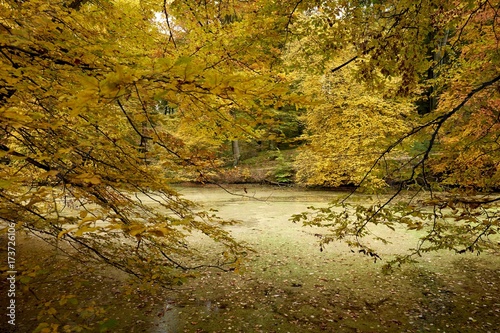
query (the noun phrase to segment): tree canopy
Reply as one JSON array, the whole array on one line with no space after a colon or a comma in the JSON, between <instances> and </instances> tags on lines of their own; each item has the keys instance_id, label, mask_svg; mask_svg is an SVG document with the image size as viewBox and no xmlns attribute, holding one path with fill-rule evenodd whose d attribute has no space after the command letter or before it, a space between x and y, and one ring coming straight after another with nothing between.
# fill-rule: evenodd
<instances>
[{"instance_id":1,"label":"tree canopy","mask_svg":"<svg viewBox=\"0 0 500 333\"><path fill-rule=\"evenodd\" d=\"M185 242L186 232L199 231L225 247L228 254L219 266L223 268L236 261L230 254L242 249L219 227L221 222L210 214L196 210L193 204L182 199L170 187L167 176L190 170L203 180L205 170L213 164L211 152L190 143L200 136L213 140L240 135L254 135L244 119L235 124L231 115L233 109L248 113L265 108L279 100L283 88L264 65L273 60L246 54L238 43L257 48L260 40L252 41L248 21L225 25L222 19L204 25L190 19L177 24L169 31L157 16L172 10L182 20L183 4L126 1L106 2L82 2L8 1L2 3L1 82L1 205L2 219L25 229L75 243L79 250L93 253L98 258L141 278L169 278L171 269L185 270L202 264L187 264L197 257ZM170 119L157 110L161 99L176 108L181 116L173 129ZM250 32L229 43L229 35L237 36L239 30ZM232 13L239 14L238 8L225 8Z\"/></svg>"},{"instance_id":2,"label":"tree canopy","mask_svg":"<svg viewBox=\"0 0 500 333\"><path fill-rule=\"evenodd\" d=\"M494 237L499 227L497 211L490 206L499 198L488 194L498 189L499 160L498 151L498 109L495 105L498 100L498 39L495 31L498 20L497 3L477 1L446 2L428 1L421 2L387 1L381 2L338 2L317 6L304 20L310 22L305 31L315 31L314 36L323 36L314 47L334 56L348 47L350 54L342 64L333 66L324 61L323 73L332 73L339 79L348 67L356 79L366 84L373 91L371 98L380 92L386 103L398 96L410 104L409 113L400 103L389 127L379 120L376 105L365 111L355 112L355 116L370 115L372 121L368 125L358 124L355 132L343 130L334 137L334 144L342 146L328 155L323 154L323 163L336 157L338 167L329 170L341 170L357 135L366 140L380 132L382 146L366 141L360 152L373 153L373 158L363 158L365 166L345 171L335 177L358 186L373 184L373 177L396 187L396 193L368 208L341 202L342 212L338 213L334 205L327 209L294 217L308 224L318 226L329 225L331 233L323 239L324 244L334 240L343 239L364 253L374 254L373 249L360 239L370 233L369 225L381 224L391 228L401 224L411 230L425 230L419 243L410 255L399 258L402 262L422 252L440 249L449 249L461 253L499 247ZM329 114L318 123L311 123L310 150L319 145L328 149L327 137L321 127L334 114ZM356 124L348 115L339 119L345 121L340 128ZM351 98L340 112L344 113L356 105ZM401 195L407 189L414 190L409 198ZM336 93L354 85L348 84L335 89ZM392 109L377 102L387 114ZM333 109L339 101L338 97L329 107ZM311 117L318 117L318 113L311 112ZM326 96L330 89L322 88ZM319 184L325 180L314 180Z\"/></svg>"},{"instance_id":3,"label":"tree canopy","mask_svg":"<svg viewBox=\"0 0 500 333\"><path fill-rule=\"evenodd\" d=\"M227 222L181 198L171 186L172 181L186 176L201 182L208 181L206 175L219 165L217 150L225 141L260 140L273 136L269 128L280 124L279 110L304 110L301 120L307 129L301 139L306 142L297 160L298 180L307 185L331 186L352 185L375 192L391 186L396 189L387 199L367 208L343 202L295 217L295 221L330 229L322 243L341 239L373 256L377 251L362 241L372 223L425 231L412 254L444 248L461 252L498 248L498 242L489 238L500 230L499 213L491 207L499 198L490 194L500 186L499 112L498 1L319 1L313 0L277 1L177 1L74 1L11 0L0 2L0 219L57 242L63 240L94 259L105 262L142 279L175 284L192 269L207 266L235 270L245 246L234 241L221 226ZM189 244L189 233L202 233L214 242L220 256L209 262Z\"/></svg>"}]
</instances>

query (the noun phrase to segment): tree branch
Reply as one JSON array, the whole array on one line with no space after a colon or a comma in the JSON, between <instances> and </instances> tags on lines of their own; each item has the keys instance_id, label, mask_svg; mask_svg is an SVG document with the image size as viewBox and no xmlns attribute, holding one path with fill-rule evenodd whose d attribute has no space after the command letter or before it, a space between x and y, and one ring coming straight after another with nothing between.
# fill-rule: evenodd
<instances>
[{"instance_id":1,"label":"tree branch","mask_svg":"<svg viewBox=\"0 0 500 333\"><path fill-rule=\"evenodd\" d=\"M169 41L172 40L175 50L177 47L175 39L174 40L172 29L170 25L169 16L167 10L167 0L164 0L163 5L163 12L165 16L168 29L169 29Z\"/></svg>"},{"instance_id":2,"label":"tree branch","mask_svg":"<svg viewBox=\"0 0 500 333\"><path fill-rule=\"evenodd\" d=\"M45 164L39 162L32 158L18 152L11 150L6 146L2 144L0 144L0 150L7 152L11 155L22 158L29 163L37 167L46 171L51 171L52 169L51 167Z\"/></svg>"},{"instance_id":3,"label":"tree branch","mask_svg":"<svg viewBox=\"0 0 500 333\"><path fill-rule=\"evenodd\" d=\"M436 124L436 128L433 130L429 144L421 160L416 165L420 165L423 161L427 160L432 149L438 133L442 126L447 120L461 109L474 95L500 81L500 75L484 83L469 92L466 96L458 105L448 112L439 116L424 124L416 127L401 137L388 147L375 161L370 169L365 175L358 185L360 185L366 180L368 176L379 162L383 158L406 139L431 126Z\"/></svg>"},{"instance_id":4,"label":"tree branch","mask_svg":"<svg viewBox=\"0 0 500 333\"><path fill-rule=\"evenodd\" d=\"M340 65L332 69L331 68L331 73L338 71L344 67L348 65L359 58L359 55L357 55L353 57ZM370 47L370 48L362 52L362 55L366 55L367 54L374 49L374 47Z\"/></svg>"},{"instance_id":5,"label":"tree branch","mask_svg":"<svg viewBox=\"0 0 500 333\"><path fill-rule=\"evenodd\" d=\"M151 140L154 138L145 135L140 131L137 128L133 121L128 114L119 99L116 100L116 101L122 112L126 117L127 120L132 127L135 132L139 135L141 139L146 139Z\"/></svg>"}]
</instances>

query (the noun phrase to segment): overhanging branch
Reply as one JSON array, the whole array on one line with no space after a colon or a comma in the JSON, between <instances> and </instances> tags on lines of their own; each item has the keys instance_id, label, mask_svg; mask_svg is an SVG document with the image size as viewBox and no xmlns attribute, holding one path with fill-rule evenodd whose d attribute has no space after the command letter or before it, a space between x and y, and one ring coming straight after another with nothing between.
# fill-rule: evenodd
<instances>
[{"instance_id":1,"label":"overhanging branch","mask_svg":"<svg viewBox=\"0 0 500 333\"><path fill-rule=\"evenodd\" d=\"M478 93L500 81L500 75L492 79L483 83L476 88L470 91L462 101L458 105L448 112L439 116L424 124L414 128L390 145L375 161L372 166L360 182L359 185L365 182L368 176L380 161L384 157L398 146L405 140L421 131L434 125L436 126L431 135L431 139L427 148L421 160L417 164L417 166L427 160L432 149L436 138L443 124L452 116L464 107L470 99Z\"/></svg>"}]
</instances>

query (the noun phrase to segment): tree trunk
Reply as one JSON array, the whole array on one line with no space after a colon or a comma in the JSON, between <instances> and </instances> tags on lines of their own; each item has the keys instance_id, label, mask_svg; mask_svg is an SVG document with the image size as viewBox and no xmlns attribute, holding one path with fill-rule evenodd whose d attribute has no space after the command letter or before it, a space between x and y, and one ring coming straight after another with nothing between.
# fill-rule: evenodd
<instances>
[{"instance_id":1,"label":"tree trunk","mask_svg":"<svg viewBox=\"0 0 500 333\"><path fill-rule=\"evenodd\" d=\"M233 166L237 166L239 164L240 156L240 152L239 141L237 140L233 140L232 143L233 161Z\"/></svg>"}]
</instances>

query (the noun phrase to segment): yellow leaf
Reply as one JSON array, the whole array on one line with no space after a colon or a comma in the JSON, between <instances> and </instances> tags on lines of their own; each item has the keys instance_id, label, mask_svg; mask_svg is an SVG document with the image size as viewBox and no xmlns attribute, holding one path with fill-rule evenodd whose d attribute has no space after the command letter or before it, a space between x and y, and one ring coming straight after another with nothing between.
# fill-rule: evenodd
<instances>
[{"instance_id":1,"label":"yellow leaf","mask_svg":"<svg viewBox=\"0 0 500 333\"><path fill-rule=\"evenodd\" d=\"M76 231L74 235L77 236L81 236L85 233L87 232L91 232L95 231L99 229L100 228L96 227L83 226Z\"/></svg>"},{"instance_id":2,"label":"yellow leaf","mask_svg":"<svg viewBox=\"0 0 500 333\"><path fill-rule=\"evenodd\" d=\"M76 229L75 228L64 230L60 232L59 233L57 237L60 238L61 238L66 234Z\"/></svg>"},{"instance_id":3,"label":"yellow leaf","mask_svg":"<svg viewBox=\"0 0 500 333\"><path fill-rule=\"evenodd\" d=\"M40 177L44 178L47 177L57 176L59 173L59 171L55 170L51 170L49 171L48 171L44 173L40 174Z\"/></svg>"},{"instance_id":4,"label":"yellow leaf","mask_svg":"<svg viewBox=\"0 0 500 333\"><path fill-rule=\"evenodd\" d=\"M135 236L140 234L144 232L147 229L143 226L139 225L135 225L130 228L129 233L131 236Z\"/></svg>"},{"instance_id":5,"label":"yellow leaf","mask_svg":"<svg viewBox=\"0 0 500 333\"><path fill-rule=\"evenodd\" d=\"M149 233L155 235L153 236L161 237L165 237L169 232L168 228L160 227L159 228L151 229L147 231Z\"/></svg>"},{"instance_id":6,"label":"yellow leaf","mask_svg":"<svg viewBox=\"0 0 500 333\"><path fill-rule=\"evenodd\" d=\"M101 183L101 179L96 176L93 177L88 179L85 179L90 183L96 185Z\"/></svg>"},{"instance_id":7,"label":"yellow leaf","mask_svg":"<svg viewBox=\"0 0 500 333\"><path fill-rule=\"evenodd\" d=\"M5 189L9 188L11 186L12 182L12 181L1 179L0 180L0 188Z\"/></svg>"},{"instance_id":8,"label":"yellow leaf","mask_svg":"<svg viewBox=\"0 0 500 333\"><path fill-rule=\"evenodd\" d=\"M91 216L87 216L85 217L80 221L79 226L80 226L89 222L92 222L96 220L97 218L98 217Z\"/></svg>"}]
</instances>

